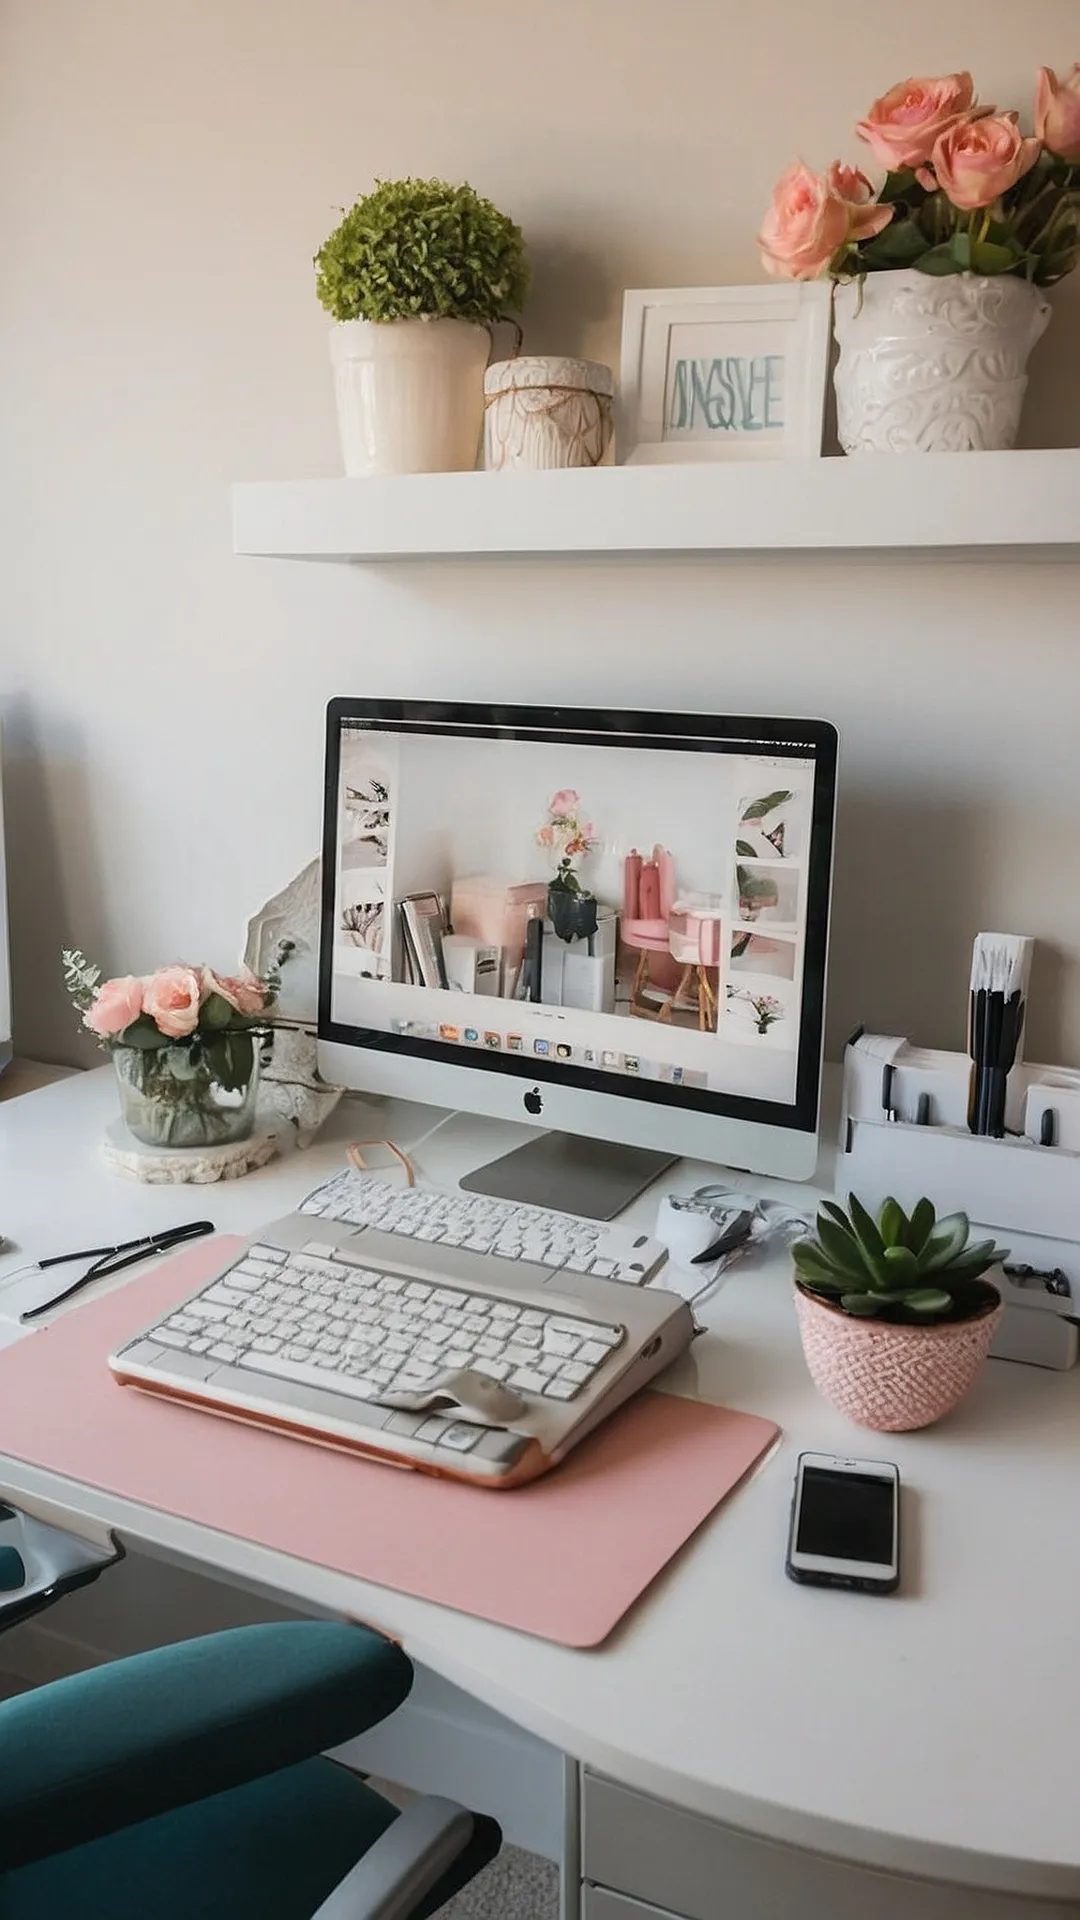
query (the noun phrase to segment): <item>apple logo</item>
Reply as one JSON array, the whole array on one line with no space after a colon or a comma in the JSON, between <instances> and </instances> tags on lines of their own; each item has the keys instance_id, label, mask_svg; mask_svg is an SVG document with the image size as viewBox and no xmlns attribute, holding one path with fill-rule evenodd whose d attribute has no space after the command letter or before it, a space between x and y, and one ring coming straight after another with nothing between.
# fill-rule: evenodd
<instances>
[{"instance_id":1,"label":"apple logo","mask_svg":"<svg viewBox=\"0 0 1080 1920\"><path fill-rule=\"evenodd\" d=\"M543 1109L543 1099L539 1088L535 1087L525 1093L523 1097L523 1103L526 1110L531 1116L537 1116L541 1114Z\"/></svg>"}]
</instances>

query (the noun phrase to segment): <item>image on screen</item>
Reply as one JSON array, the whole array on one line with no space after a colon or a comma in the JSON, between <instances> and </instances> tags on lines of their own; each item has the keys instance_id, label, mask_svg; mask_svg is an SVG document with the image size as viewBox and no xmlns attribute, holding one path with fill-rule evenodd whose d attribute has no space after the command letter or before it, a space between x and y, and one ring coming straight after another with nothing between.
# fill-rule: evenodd
<instances>
[{"instance_id":1,"label":"image on screen","mask_svg":"<svg viewBox=\"0 0 1080 1920\"><path fill-rule=\"evenodd\" d=\"M806 743L658 738L507 737L508 729L380 722L346 716L340 724L332 790L333 905L328 1014L334 1030L385 1034L465 1056L525 1061L626 1089L629 1083L793 1106L807 998L808 937L816 928L818 1021L823 932L812 906L809 874L817 766Z\"/></svg>"}]
</instances>

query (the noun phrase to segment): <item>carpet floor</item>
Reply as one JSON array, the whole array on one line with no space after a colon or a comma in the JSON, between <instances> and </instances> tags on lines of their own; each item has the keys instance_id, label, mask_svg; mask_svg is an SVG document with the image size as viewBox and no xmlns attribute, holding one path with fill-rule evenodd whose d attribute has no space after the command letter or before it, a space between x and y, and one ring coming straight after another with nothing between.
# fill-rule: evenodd
<instances>
[{"instance_id":1,"label":"carpet floor","mask_svg":"<svg viewBox=\"0 0 1080 1920\"><path fill-rule=\"evenodd\" d=\"M507 1844L496 1859L459 1895L440 1911L439 1920L559 1920L559 1874L556 1865Z\"/></svg>"}]
</instances>

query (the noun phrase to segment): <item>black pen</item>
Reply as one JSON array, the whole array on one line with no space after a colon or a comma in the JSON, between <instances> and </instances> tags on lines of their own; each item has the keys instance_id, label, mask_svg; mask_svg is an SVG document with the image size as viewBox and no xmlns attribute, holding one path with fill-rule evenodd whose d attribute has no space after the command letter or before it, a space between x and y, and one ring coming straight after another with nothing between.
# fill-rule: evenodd
<instances>
[{"instance_id":1,"label":"black pen","mask_svg":"<svg viewBox=\"0 0 1080 1920\"><path fill-rule=\"evenodd\" d=\"M899 1118L898 1113L893 1104L893 1086L895 1074L895 1067L891 1062L883 1067L881 1094L881 1103L887 1122L897 1122Z\"/></svg>"},{"instance_id":2,"label":"black pen","mask_svg":"<svg viewBox=\"0 0 1080 1920\"><path fill-rule=\"evenodd\" d=\"M1026 936L980 933L974 942L969 994L968 1049L972 1062L967 1123L972 1134L1000 1138L1004 1136L1008 1076L1017 1059L1025 1019L1027 990L1034 941Z\"/></svg>"}]
</instances>

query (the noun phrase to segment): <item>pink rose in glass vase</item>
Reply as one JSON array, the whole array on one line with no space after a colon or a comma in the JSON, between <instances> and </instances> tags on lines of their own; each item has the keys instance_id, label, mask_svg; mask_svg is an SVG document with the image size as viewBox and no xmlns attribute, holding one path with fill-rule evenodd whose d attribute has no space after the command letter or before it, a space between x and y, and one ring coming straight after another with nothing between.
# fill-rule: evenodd
<instances>
[{"instance_id":1,"label":"pink rose in glass vase","mask_svg":"<svg viewBox=\"0 0 1080 1920\"><path fill-rule=\"evenodd\" d=\"M966 212L990 207L1034 165L1040 153L1040 141L1020 135L1017 112L959 122L939 137L931 157L932 172L920 168L920 183L932 189L937 184L954 206Z\"/></svg>"},{"instance_id":2,"label":"pink rose in glass vase","mask_svg":"<svg viewBox=\"0 0 1080 1920\"><path fill-rule=\"evenodd\" d=\"M123 976L106 981L101 986L93 1002L84 1013L83 1024L101 1039L116 1038L141 1015L143 1010L144 982L141 977Z\"/></svg>"},{"instance_id":3,"label":"pink rose in glass vase","mask_svg":"<svg viewBox=\"0 0 1080 1920\"><path fill-rule=\"evenodd\" d=\"M973 76L967 71L933 78L908 78L898 83L873 102L865 118L856 125L856 134L869 145L877 162L890 171L917 167L929 160L937 139L961 118L971 115L975 98Z\"/></svg>"},{"instance_id":4,"label":"pink rose in glass vase","mask_svg":"<svg viewBox=\"0 0 1080 1920\"><path fill-rule=\"evenodd\" d=\"M242 1016L252 1017L264 1011L269 1000L265 986L252 971L245 967L238 976L222 976L207 968L203 968L203 986L206 993L215 992Z\"/></svg>"},{"instance_id":5,"label":"pink rose in glass vase","mask_svg":"<svg viewBox=\"0 0 1080 1920\"><path fill-rule=\"evenodd\" d=\"M578 791L573 789L560 789L552 795L549 805L549 812L556 816L574 816L580 803L580 797Z\"/></svg>"},{"instance_id":6,"label":"pink rose in glass vase","mask_svg":"<svg viewBox=\"0 0 1080 1920\"><path fill-rule=\"evenodd\" d=\"M1039 70L1036 85L1034 120L1035 135L1051 153L1073 164L1080 163L1080 63L1076 63L1061 82L1053 70L1045 67Z\"/></svg>"},{"instance_id":7,"label":"pink rose in glass vase","mask_svg":"<svg viewBox=\"0 0 1080 1920\"><path fill-rule=\"evenodd\" d=\"M156 1024L160 1032L168 1038L179 1039L188 1037L197 1028L202 992L200 976L191 968L181 963L162 967L146 982L143 1000L143 1010Z\"/></svg>"}]
</instances>

